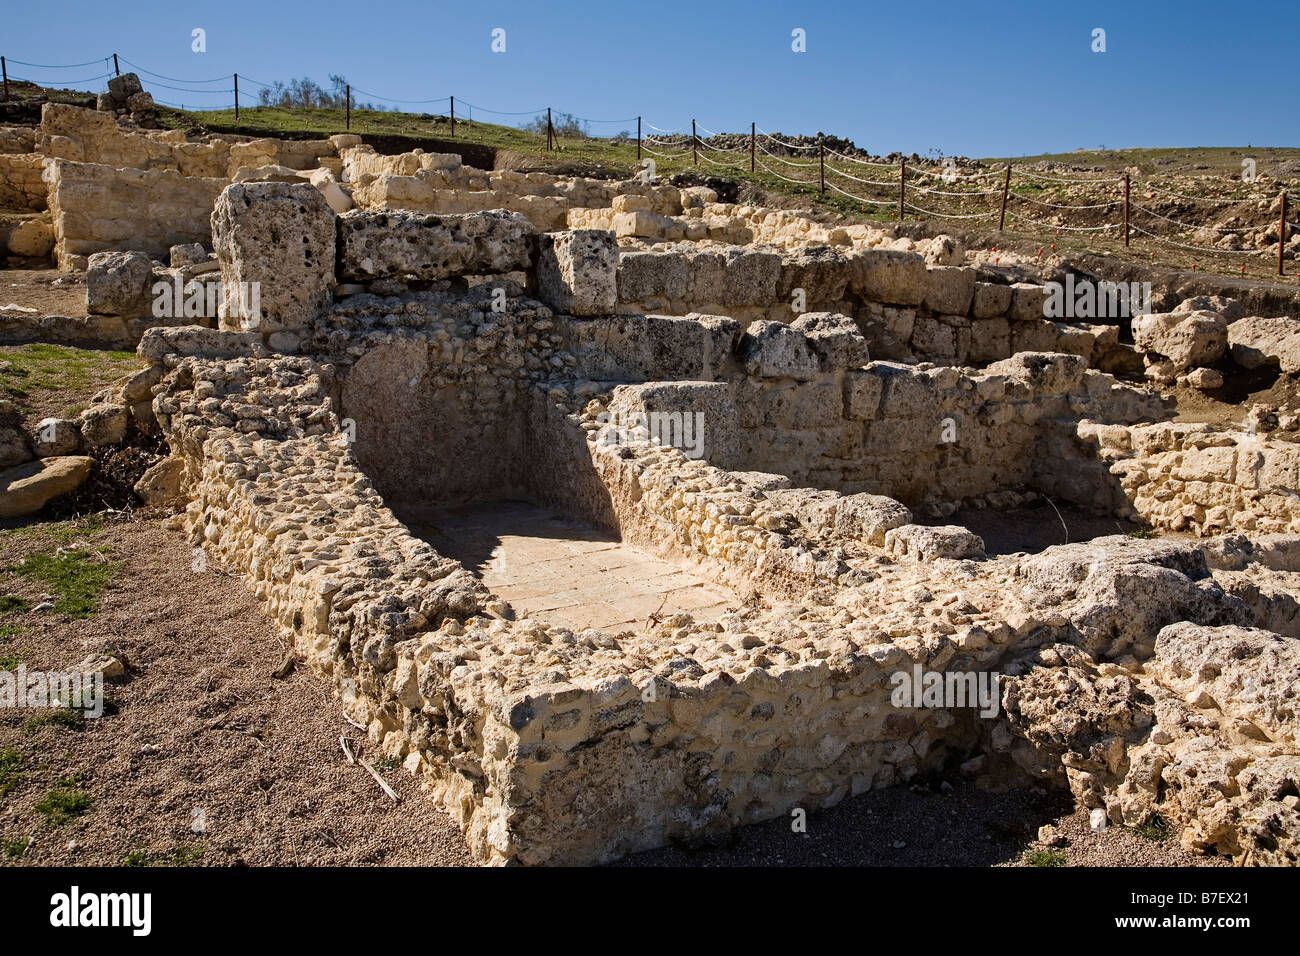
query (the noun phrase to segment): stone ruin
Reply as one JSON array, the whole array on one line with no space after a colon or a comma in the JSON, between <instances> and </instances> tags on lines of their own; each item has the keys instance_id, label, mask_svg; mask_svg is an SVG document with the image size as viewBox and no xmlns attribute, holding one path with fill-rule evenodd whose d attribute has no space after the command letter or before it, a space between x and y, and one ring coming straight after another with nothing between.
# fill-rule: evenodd
<instances>
[{"instance_id":1,"label":"stone ruin","mask_svg":"<svg viewBox=\"0 0 1300 956\"><path fill-rule=\"evenodd\" d=\"M1177 422L1168 399L1112 374L1135 364L1156 378L1192 374L1223 358L1296 370L1296 320L1226 315L1194 300L1134 323L1135 344L1121 343L1119 327L1044 319L1045 286L976 267L950 239L913 250L871 227L826 228L794 214L720 204L712 190L472 170L437 154L380 155L340 136L313 144L187 143L107 128L74 144L42 132L43 150L80 154L44 160L62 262L88 255L89 317L113 316L111 336L135 341L148 367L97 400L85 415L122 418L163 437L170 453L140 481L147 502L173 505L192 543L238 572L312 669L331 683L374 747L423 779L483 863L590 864L667 843L714 840L731 829L936 772L961 772L992 788L1047 782L1116 822L1139 825L1159 813L1190 847L1252 864L1295 864L1300 853L1300 446L1274 431ZM963 507L999 510L1041 498L1162 531L1158 539L1120 533L1028 552L998 553L964 525L941 523ZM209 212L208 232L162 233L142 210L139 239L116 239L85 209L166 181ZM529 608L533 595L555 596L530 555L488 573L488 551L541 514L568 564L587 569L561 600ZM999 707L898 706L898 675L936 675L944 687L998 675ZM222 284L215 317L150 319L152 287L177 279ZM104 149L158 149L136 169L102 163ZM284 148L320 162L311 172L277 162ZM235 290L259 289L256 307Z\"/></svg>"}]
</instances>

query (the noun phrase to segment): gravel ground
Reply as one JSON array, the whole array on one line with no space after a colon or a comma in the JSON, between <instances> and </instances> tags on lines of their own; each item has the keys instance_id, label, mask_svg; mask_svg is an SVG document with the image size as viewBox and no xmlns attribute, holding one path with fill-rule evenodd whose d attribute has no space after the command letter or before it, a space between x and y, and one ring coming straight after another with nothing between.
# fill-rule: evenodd
<instances>
[{"instance_id":1,"label":"gravel ground","mask_svg":"<svg viewBox=\"0 0 1300 956\"><path fill-rule=\"evenodd\" d=\"M34 611L5 615L4 622L24 629L0 640L0 654L24 653L28 668L57 669L77 664L88 652L110 646L126 656L131 672L110 688L119 709L76 730L58 726L31 727L29 710L0 716L0 749L14 747L23 753L20 781L0 802L0 839L34 841L17 863L46 865L116 865L134 853L151 861L225 865L472 864L460 832L399 767L382 772L402 800L393 806L363 769L346 763L338 737L348 735L358 755L364 752L364 734L344 721L340 706L320 680L298 667L284 681L271 677L288 650L240 580L212 567L198 574L191 569L191 553L180 533L165 530L159 520L139 520L106 528L89 540L122 565L96 615L84 620ZM79 776L76 786L95 801L89 811L60 826L51 826L33 807L63 780ZM9 567L27 553L54 548L50 537L0 532L0 567ZM5 574L3 592L36 600L42 597L40 583ZM194 832L199 812L206 832ZM0 863L16 862L0 853Z\"/></svg>"},{"instance_id":2,"label":"gravel ground","mask_svg":"<svg viewBox=\"0 0 1300 956\"><path fill-rule=\"evenodd\" d=\"M325 683L298 667L282 680L272 676L288 649L240 580L213 566L196 573L183 535L164 528L160 518L137 518L82 536L67 522L0 530L0 568L9 568L28 554L64 547L107 548L104 559L121 563L93 616L83 620L48 612L18 611L0 616L0 656L21 655L29 668L66 669L94 651L112 649L127 658L130 671L110 687L117 711L77 729L31 725L31 712L0 715L0 751L12 746L23 755L15 787L0 797L0 841L33 840L19 858L0 853L0 865L114 865L132 859L157 864L242 865L473 865L460 832L400 767L382 771L402 800L393 806L363 769L346 764L338 739L345 734L362 754L365 735L347 723ZM618 866L842 865L867 866L1020 866L1042 823L1055 823L1070 842L1059 850L1070 865L1212 865L1226 862L1187 854L1174 840L1151 841L1118 827L1095 835L1061 797L1029 789L993 795L958 779L949 784L901 786L860 796L808 817L806 834L794 834L787 819L742 828L725 845L699 849L669 848L633 855ZM88 811L56 827L34 810L36 804L67 780L94 800ZM47 596L39 582L4 572L0 592L36 602Z\"/></svg>"}]
</instances>

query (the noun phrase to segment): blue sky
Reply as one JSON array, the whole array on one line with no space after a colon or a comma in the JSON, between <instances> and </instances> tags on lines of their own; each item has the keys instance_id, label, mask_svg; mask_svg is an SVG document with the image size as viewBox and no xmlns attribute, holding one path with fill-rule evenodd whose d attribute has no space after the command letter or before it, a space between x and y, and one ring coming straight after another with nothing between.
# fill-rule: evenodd
<instances>
[{"instance_id":1,"label":"blue sky","mask_svg":"<svg viewBox=\"0 0 1300 956\"><path fill-rule=\"evenodd\" d=\"M871 150L1001 157L1102 146L1300 146L1300 82L1281 63L1294 63L1300 8L1293 0L1262 7L1202 2L899 2L593 2L373 2L369 3L131 2L68 0L58 5L9 1L0 35L0 51L11 60L68 65L117 52L150 72L190 80L238 73L266 82L306 75L324 84L329 73L342 73L357 87L379 96L415 100L455 94L458 102L514 113L547 106L596 120L642 117L659 128L689 127L692 117L708 130L748 130L751 120L767 131L837 133ZM228 103L230 93L202 94L161 88L167 80L141 75L156 99L193 105ZM10 63L10 74L38 80L84 78L104 71L97 64L73 70L47 70ZM591 124L592 133L608 135L636 127L632 121ZM1091 52L1093 28L1106 30L1106 53ZM506 53L491 52L491 31L506 30ZM191 51L193 28L206 30L206 53ZM806 53L793 53L791 31L806 30ZM256 90L241 82L241 98ZM406 107L441 112L445 106Z\"/></svg>"}]
</instances>

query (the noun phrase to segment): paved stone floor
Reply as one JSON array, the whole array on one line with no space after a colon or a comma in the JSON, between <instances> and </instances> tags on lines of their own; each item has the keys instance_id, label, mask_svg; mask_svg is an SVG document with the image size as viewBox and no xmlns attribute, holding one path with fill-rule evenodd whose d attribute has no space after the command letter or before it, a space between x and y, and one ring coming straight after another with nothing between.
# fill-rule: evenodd
<instances>
[{"instance_id":1,"label":"paved stone floor","mask_svg":"<svg viewBox=\"0 0 1300 956\"><path fill-rule=\"evenodd\" d=\"M577 628L593 627L614 632L648 628L652 614L664 618L684 609L700 621L712 621L741 602L733 591L690 570L620 543L614 535L568 518L554 510L521 501L500 501L468 506L425 511L404 517L410 529L442 553L459 561L516 610L517 614Z\"/></svg>"}]
</instances>

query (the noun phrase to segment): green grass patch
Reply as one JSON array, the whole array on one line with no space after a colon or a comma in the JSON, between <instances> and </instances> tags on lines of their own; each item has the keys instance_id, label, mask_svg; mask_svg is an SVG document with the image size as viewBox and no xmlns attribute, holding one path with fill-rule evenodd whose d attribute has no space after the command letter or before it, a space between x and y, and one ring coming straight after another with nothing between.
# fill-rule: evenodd
<instances>
[{"instance_id":1,"label":"green grass patch","mask_svg":"<svg viewBox=\"0 0 1300 956\"><path fill-rule=\"evenodd\" d=\"M84 730L85 722L84 712L66 707L51 707L28 719L25 725L28 730L32 731L47 727L60 727L71 730Z\"/></svg>"},{"instance_id":2,"label":"green grass patch","mask_svg":"<svg viewBox=\"0 0 1300 956\"><path fill-rule=\"evenodd\" d=\"M125 856L124 865L128 867L183 867L197 865L202 858L206 848L203 843L186 844L182 843L163 853L158 853L142 850L134 850Z\"/></svg>"},{"instance_id":3,"label":"green grass patch","mask_svg":"<svg viewBox=\"0 0 1300 956\"><path fill-rule=\"evenodd\" d=\"M6 614L19 612L28 610L31 604L25 599L21 597L13 595L0 596L0 614Z\"/></svg>"},{"instance_id":4,"label":"green grass patch","mask_svg":"<svg viewBox=\"0 0 1300 956\"><path fill-rule=\"evenodd\" d=\"M140 368L141 362L134 352L75 348L49 344L35 343L0 351L0 393L12 398L23 408L38 401L46 405L50 399L80 396L86 398L125 375ZM70 418L75 405L67 405L63 414Z\"/></svg>"},{"instance_id":5,"label":"green grass patch","mask_svg":"<svg viewBox=\"0 0 1300 956\"><path fill-rule=\"evenodd\" d=\"M0 795L5 795L12 791L22 779L20 769L23 762L23 756L20 751L12 747L6 747L0 750Z\"/></svg>"},{"instance_id":6,"label":"green grass patch","mask_svg":"<svg viewBox=\"0 0 1300 956\"><path fill-rule=\"evenodd\" d=\"M97 610L101 594L119 569L119 563L104 558L107 548L93 551L61 550L53 554L43 553L30 555L21 562L6 569L10 573L38 580L47 585L55 595L54 612L81 619L91 617Z\"/></svg>"},{"instance_id":7,"label":"green grass patch","mask_svg":"<svg viewBox=\"0 0 1300 956\"><path fill-rule=\"evenodd\" d=\"M1160 814L1154 814L1141 824L1126 828L1143 838L1155 842L1162 842L1173 838L1173 830Z\"/></svg>"},{"instance_id":8,"label":"green grass patch","mask_svg":"<svg viewBox=\"0 0 1300 956\"><path fill-rule=\"evenodd\" d=\"M1027 852L1025 858L1028 865L1034 867L1062 867L1067 865L1067 859L1065 854L1051 850L1032 850Z\"/></svg>"},{"instance_id":9,"label":"green grass patch","mask_svg":"<svg viewBox=\"0 0 1300 956\"><path fill-rule=\"evenodd\" d=\"M76 778L70 778L60 781L60 785L48 793L34 808L51 826L60 826L85 813L94 805L94 799L87 793L75 786Z\"/></svg>"},{"instance_id":10,"label":"green grass patch","mask_svg":"<svg viewBox=\"0 0 1300 956\"><path fill-rule=\"evenodd\" d=\"M1128 537L1139 539L1153 539L1159 537L1159 532L1154 529L1146 528L1129 531Z\"/></svg>"},{"instance_id":11,"label":"green grass patch","mask_svg":"<svg viewBox=\"0 0 1300 956\"><path fill-rule=\"evenodd\" d=\"M17 838L7 838L0 842L6 857L12 859L18 859L22 857L31 843L30 838L24 837Z\"/></svg>"},{"instance_id":12,"label":"green grass patch","mask_svg":"<svg viewBox=\"0 0 1300 956\"><path fill-rule=\"evenodd\" d=\"M109 522L101 515L89 515L60 521L46 522L39 522L1 531L0 535L22 541L46 542L66 545L78 540L92 537L108 526Z\"/></svg>"},{"instance_id":13,"label":"green grass patch","mask_svg":"<svg viewBox=\"0 0 1300 956\"><path fill-rule=\"evenodd\" d=\"M0 654L0 670L13 670L26 660L27 654L26 650L17 652ZM3 633L3 628L0 628L0 636L12 636Z\"/></svg>"}]
</instances>

